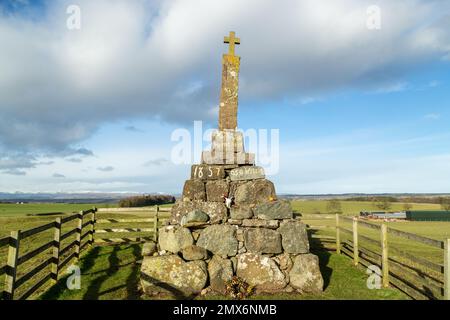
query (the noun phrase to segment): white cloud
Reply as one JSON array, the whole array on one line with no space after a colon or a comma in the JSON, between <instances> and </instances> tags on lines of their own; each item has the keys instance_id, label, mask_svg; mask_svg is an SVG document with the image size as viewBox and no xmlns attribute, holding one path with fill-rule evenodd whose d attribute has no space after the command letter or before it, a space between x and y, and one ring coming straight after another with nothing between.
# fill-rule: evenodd
<instances>
[{"instance_id":1,"label":"white cloud","mask_svg":"<svg viewBox=\"0 0 450 320\"><path fill-rule=\"evenodd\" d=\"M382 31L372 32L366 29L366 8L372 1L343 0L319 2L310 0L300 1L226 1L196 0L195 4L180 0L157 1L97 1L79 0L78 4L82 11L82 30L72 31L65 28L67 1L50 2L45 21L31 22L21 15L3 16L0 22L0 40L2 44L0 55L0 111L0 144L12 150L18 145L28 150L45 149L60 150L86 139L103 123L130 117L155 117L165 121L190 121L194 119L212 119L211 105L217 105L220 74L220 55L227 50L221 43L222 37L231 29L236 31L242 43L237 52L242 56L241 95L243 101L294 96L313 96L317 93L344 87L378 87L394 82L398 76L428 60L444 56L450 49L448 20L438 19L446 9L447 3L412 0L398 2L378 1L383 13Z\"/></svg>"},{"instance_id":2,"label":"white cloud","mask_svg":"<svg viewBox=\"0 0 450 320\"><path fill-rule=\"evenodd\" d=\"M72 1L48 1L48 13L34 20L20 14L4 15L0 10L0 115L0 174L16 175L14 181L0 181L0 188L42 188L35 191L59 188L66 190L101 190L145 188L155 181L154 190L174 190L184 173L165 162L168 153L151 151L139 155L137 151L121 156L111 149L111 154L97 154L81 145L104 124L131 119L157 119L163 122L186 122L199 119L217 121L221 54L227 51L221 40L231 29L242 39L237 51L241 58L240 101L250 106L262 101L282 99L310 103L330 92L344 88L361 89L365 92L396 92L408 89L408 83L402 80L409 72L425 63L450 56L450 22L445 16L450 4L442 1L408 0L400 2L381 0L376 3L382 8L382 29L374 33L366 28L366 9L374 1L358 0L299 1L281 0L215 1L211 0L105 1L77 0L82 12L82 30L70 32L66 27L66 8ZM68 176L55 186L55 179L49 179L48 168L43 168L44 161L56 161L52 168L53 172L63 172ZM104 173L97 171L107 162L115 169L107 171L111 181L96 182ZM323 154L332 153L334 149L327 146L309 152ZM136 127L128 126L127 131L140 131ZM157 175L165 175L159 181L153 180ZM125 179L137 179L137 184Z\"/></svg>"}]
</instances>

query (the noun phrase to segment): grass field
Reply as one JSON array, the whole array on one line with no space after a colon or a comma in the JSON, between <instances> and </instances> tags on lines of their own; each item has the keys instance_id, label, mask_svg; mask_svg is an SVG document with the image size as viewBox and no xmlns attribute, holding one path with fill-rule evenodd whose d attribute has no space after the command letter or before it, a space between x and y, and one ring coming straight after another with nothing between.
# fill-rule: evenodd
<instances>
[{"instance_id":1,"label":"grass field","mask_svg":"<svg viewBox=\"0 0 450 320\"><path fill-rule=\"evenodd\" d=\"M110 299L133 300L143 299L138 289L140 263L139 265L141 249L140 245L133 245L99 246L92 249L81 259L81 269L82 273L80 290L69 290L66 285L67 277L61 279L58 284L42 295L39 299L58 300L106 300ZM352 266L350 259L342 255L333 254L323 251L319 251L320 265L325 282L325 290L323 294L317 295L281 294L275 295L255 295L250 299L368 299L372 300L383 299L407 299L408 297L395 289L387 289L371 290L367 288L366 283L367 276L362 268ZM223 297L212 295L204 297L199 297L196 299L224 299Z\"/></svg>"}]
</instances>

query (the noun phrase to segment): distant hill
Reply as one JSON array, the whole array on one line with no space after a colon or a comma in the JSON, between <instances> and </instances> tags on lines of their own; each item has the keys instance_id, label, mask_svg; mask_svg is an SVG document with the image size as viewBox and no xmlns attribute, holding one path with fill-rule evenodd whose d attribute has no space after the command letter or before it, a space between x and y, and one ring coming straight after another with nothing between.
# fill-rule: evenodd
<instances>
[{"instance_id":1,"label":"distant hill","mask_svg":"<svg viewBox=\"0 0 450 320\"><path fill-rule=\"evenodd\" d=\"M57 203L115 203L125 198L134 196L143 195L143 193L23 193L19 192L13 193L4 193L0 192L0 202L23 202L42 203L46 202ZM146 193L145 195L153 195L162 194L164 193Z\"/></svg>"},{"instance_id":2,"label":"distant hill","mask_svg":"<svg viewBox=\"0 0 450 320\"><path fill-rule=\"evenodd\" d=\"M160 192L150 193L132 193L128 192L120 193L98 193L94 192L76 193L21 193L23 192L8 193L0 192L0 202L25 202L40 203L44 202L59 203L116 203L122 199L135 196L144 195L158 195L165 194ZM425 202L435 202L435 198L442 197L449 197L450 193L386 193L376 194L354 193L347 193L345 194L280 194L278 197L293 200L317 200L338 199L345 200L351 199L357 201L361 201L368 198L375 197L392 197L410 202L414 202L419 199ZM180 198L181 194L174 194L175 198Z\"/></svg>"}]
</instances>

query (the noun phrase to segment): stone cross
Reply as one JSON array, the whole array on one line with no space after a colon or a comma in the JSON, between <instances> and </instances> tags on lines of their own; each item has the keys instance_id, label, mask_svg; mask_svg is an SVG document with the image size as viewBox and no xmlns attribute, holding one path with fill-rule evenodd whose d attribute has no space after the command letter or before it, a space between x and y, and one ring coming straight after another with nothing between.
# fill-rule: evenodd
<instances>
[{"instance_id":1,"label":"stone cross","mask_svg":"<svg viewBox=\"0 0 450 320\"><path fill-rule=\"evenodd\" d=\"M224 37L224 43L229 44L229 53L227 54L234 56L235 54L235 44L239 45L240 43L240 39L235 37L235 32L231 31L228 37Z\"/></svg>"},{"instance_id":2,"label":"stone cross","mask_svg":"<svg viewBox=\"0 0 450 320\"><path fill-rule=\"evenodd\" d=\"M235 130L237 127L238 94L238 80L240 64L240 57L235 55L235 45L240 43L240 39L235 37L235 32L230 32L229 36L224 38L224 43L229 43L229 53L223 55L222 64L223 64L222 73L222 83L219 110L219 130Z\"/></svg>"}]
</instances>

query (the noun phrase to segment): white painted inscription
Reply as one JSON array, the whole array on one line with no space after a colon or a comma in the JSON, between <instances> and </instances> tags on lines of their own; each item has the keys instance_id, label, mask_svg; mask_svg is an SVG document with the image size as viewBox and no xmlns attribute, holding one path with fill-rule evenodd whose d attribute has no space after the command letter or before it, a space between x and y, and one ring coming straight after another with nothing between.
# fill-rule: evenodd
<instances>
[{"instance_id":1,"label":"white painted inscription","mask_svg":"<svg viewBox=\"0 0 450 320\"><path fill-rule=\"evenodd\" d=\"M230 173L230 177L231 181L244 180L262 179L266 177L265 176L264 170L262 167L254 166L244 166L231 170Z\"/></svg>"}]
</instances>

